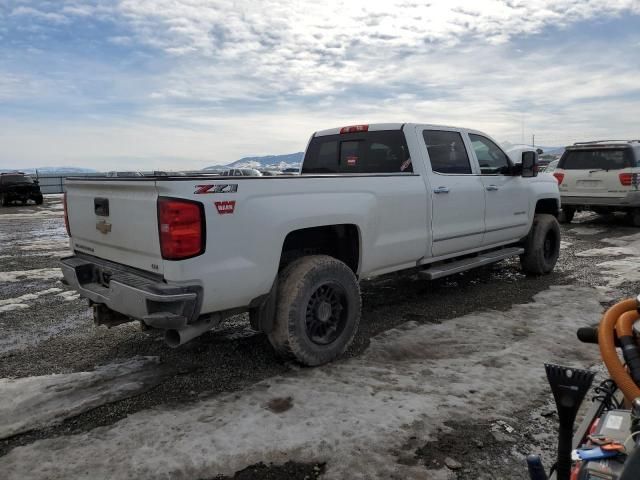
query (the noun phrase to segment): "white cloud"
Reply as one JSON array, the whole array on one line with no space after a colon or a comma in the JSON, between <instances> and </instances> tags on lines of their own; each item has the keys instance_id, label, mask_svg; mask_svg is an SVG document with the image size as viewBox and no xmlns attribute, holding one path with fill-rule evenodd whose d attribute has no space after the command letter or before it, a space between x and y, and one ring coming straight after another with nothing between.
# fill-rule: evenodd
<instances>
[{"instance_id":1,"label":"white cloud","mask_svg":"<svg viewBox=\"0 0 640 480\"><path fill-rule=\"evenodd\" d=\"M68 23L69 20L63 15L59 13L42 11L31 7L22 6L12 9L11 16L27 16L32 18L46 21L56 23Z\"/></svg>"},{"instance_id":2,"label":"white cloud","mask_svg":"<svg viewBox=\"0 0 640 480\"><path fill-rule=\"evenodd\" d=\"M150 50L137 57L101 63L99 58L52 57L53 68L32 72L0 69L0 99L27 102L37 111L38 105L60 105L60 117L53 119L0 117L4 158L24 162L24 166L78 162L101 169L105 160L141 162L141 167L169 168L161 163L183 158L193 166L233 160L246 154L280 153L302 149L311 131L344 123L384 121L417 121L463 125L483 129L501 140L521 141L521 122L543 142L554 145L598 135L636 135L633 120L640 104L639 66L628 61L634 54L640 33L627 44L609 44L603 35L586 42L557 34L559 43L539 47L532 41L550 29L568 30L573 24L613 19L640 12L640 2L617 0L605 3L593 0L477 1L435 0L425 5L404 0L343 2L216 0L123 0L117 3L76 1L63 3L41 2L38 10L24 5L14 8L15 16L49 14L76 19L99 18L118 27L102 40L127 51ZM149 67L133 71L136 62ZM114 113L115 105L126 105Z\"/></svg>"}]
</instances>

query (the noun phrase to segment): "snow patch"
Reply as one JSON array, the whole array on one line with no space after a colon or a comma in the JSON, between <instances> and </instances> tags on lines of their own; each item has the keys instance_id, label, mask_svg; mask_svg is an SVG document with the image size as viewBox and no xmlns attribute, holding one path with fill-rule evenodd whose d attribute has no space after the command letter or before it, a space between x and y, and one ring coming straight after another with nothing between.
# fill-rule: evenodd
<instances>
[{"instance_id":1,"label":"snow patch","mask_svg":"<svg viewBox=\"0 0 640 480\"><path fill-rule=\"evenodd\" d=\"M0 272L0 282L10 282L8 283L18 282L26 280L56 280L62 278L62 273L60 268L45 268L41 269L24 270Z\"/></svg>"},{"instance_id":2,"label":"snow patch","mask_svg":"<svg viewBox=\"0 0 640 480\"><path fill-rule=\"evenodd\" d=\"M586 236L599 234L608 231L605 229L596 227L580 226L579 227L575 227L567 231L570 233L578 235L582 235Z\"/></svg>"},{"instance_id":3,"label":"snow patch","mask_svg":"<svg viewBox=\"0 0 640 480\"><path fill-rule=\"evenodd\" d=\"M23 242L18 242L18 248L23 251L42 250L60 250L69 247L69 239L55 239L53 240L35 240Z\"/></svg>"},{"instance_id":4,"label":"snow patch","mask_svg":"<svg viewBox=\"0 0 640 480\"><path fill-rule=\"evenodd\" d=\"M4 214L0 215L0 220L4 220L27 219L40 218L57 217L63 217L63 212L58 210L54 211L48 210L40 210L38 211L34 211L30 213L26 213L27 211L24 213L8 214Z\"/></svg>"},{"instance_id":5,"label":"snow patch","mask_svg":"<svg viewBox=\"0 0 640 480\"><path fill-rule=\"evenodd\" d=\"M94 332L90 311L84 309L80 312L67 315L57 315L48 321L42 322L34 318L21 318L19 322L5 316L6 321L0 317L0 325L3 334L0 337L0 355L8 352L21 350L29 346L36 345L48 339L63 334L78 335L84 332ZM21 327L27 323L31 323L34 328L29 328L27 332Z\"/></svg>"},{"instance_id":6,"label":"snow patch","mask_svg":"<svg viewBox=\"0 0 640 480\"><path fill-rule=\"evenodd\" d=\"M63 290L59 288L52 288L38 292L23 295L19 297L12 298L0 300L0 308L3 306L15 304L23 304L27 301L34 300L44 295L60 292ZM19 308L27 308L29 305L24 306Z\"/></svg>"},{"instance_id":7,"label":"snow patch","mask_svg":"<svg viewBox=\"0 0 640 480\"><path fill-rule=\"evenodd\" d=\"M65 291L61 293L60 293L56 296L61 297L62 297L63 300L67 301L71 301L76 300L80 298L80 294L78 292L74 291Z\"/></svg>"},{"instance_id":8,"label":"snow patch","mask_svg":"<svg viewBox=\"0 0 640 480\"><path fill-rule=\"evenodd\" d=\"M159 362L158 357L136 357L125 362L110 364L98 367L93 372L81 372L12 379L0 379L0 440L22 432L55 424L98 406L125 398L147 389L161 380L162 376L158 366Z\"/></svg>"},{"instance_id":9,"label":"snow patch","mask_svg":"<svg viewBox=\"0 0 640 480\"><path fill-rule=\"evenodd\" d=\"M138 412L113 425L77 435L51 438L16 448L0 459L0 465L10 479L29 478L63 479L80 477L103 478L209 478L219 474L230 474L258 461L281 463L287 461L329 461L324 478L408 478L426 474L423 466L411 467L398 464L393 454L411 434L425 439L438 433L435 428L454 418L506 419L516 409L547 390L543 363L556 361L583 366L586 358L597 359L597 349L575 341L575 328L598 322L602 309L597 289L561 285L537 294L533 303L517 305L507 312L489 311L466 315L437 325L409 322L373 338L369 349L359 357L312 369L304 369L258 383L242 392L225 394L185 407ZM267 408L274 400L291 397L292 407L278 413Z\"/></svg>"},{"instance_id":10,"label":"snow patch","mask_svg":"<svg viewBox=\"0 0 640 480\"><path fill-rule=\"evenodd\" d=\"M624 258L606 261L596 265L601 268L602 277L607 283L608 288L618 287L626 282L633 282L640 281L640 233L621 237L603 239L603 242L608 243L614 246L586 250L575 254L576 256L585 257L601 257L626 256Z\"/></svg>"},{"instance_id":11,"label":"snow patch","mask_svg":"<svg viewBox=\"0 0 640 480\"><path fill-rule=\"evenodd\" d=\"M640 258L636 257L628 257L623 259L607 261L597 265L602 268L601 274L609 287L616 287L628 282L640 282Z\"/></svg>"},{"instance_id":12,"label":"snow patch","mask_svg":"<svg viewBox=\"0 0 640 480\"><path fill-rule=\"evenodd\" d=\"M560 250L565 249L573 245L573 244L574 243L562 240L561 239L560 246Z\"/></svg>"},{"instance_id":13,"label":"snow patch","mask_svg":"<svg viewBox=\"0 0 640 480\"><path fill-rule=\"evenodd\" d=\"M637 253L635 249L630 247L617 246L615 247L605 247L597 249L591 249L576 253L576 256L581 257L589 257L610 256L614 256L633 255Z\"/></svg>"},{"instance_id":14,"label":"snow patch","mask_svg":"<svg viewBox=\"0 0 640 480\"><path fill-rule=\"evenodd\" d=\"M16 310L29 308L29 305L24 304L20 303L7 303L9 304L0 305L0 313L12 311Z\"/></svg>"}]
</instances>

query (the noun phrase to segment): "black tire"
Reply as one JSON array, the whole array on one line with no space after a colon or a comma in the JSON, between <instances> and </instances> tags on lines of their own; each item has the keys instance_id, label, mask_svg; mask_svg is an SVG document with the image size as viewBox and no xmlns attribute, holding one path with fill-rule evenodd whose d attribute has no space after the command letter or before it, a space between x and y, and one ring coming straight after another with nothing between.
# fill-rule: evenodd
<instances>
[{"instance_id":1,"label":"black tire","mask_svg":"<svg viewBox=\"0 0 640 480\"><path fill-rule=\"evenodd\" d=\"M6 200L6 196L4 194L0 194L0 206L4 207L7 206L8 206L8 204Z\"/></svg>"},{"instance_id":2,"label":"black tire","mask_svg":"<svg viewBox=\"0 0 640 480\"><path fill-rule=\"evenodd\" d=\"M610 209L606 207L591 207L591 210L598 215L608 215L612 213Z\"/></svg>"},{"instance_id":3,"label":"black tire","mask_svg":"<svg viewBox=\"0 0 640 480\"><path fill-rule=\"evenodd\" d=\"M42 205L43 203L43 196L41 195L37 197L36 197L35 201L36 205Z\"/></svg>"},{"instance_id":4,"label":"black tire","mask_svg":"<svg viewBox=\"0 0 640 480\"><path fill-rule=\"evenodd\" d=\"M635 227L640 227L640 208L635 208L633 209L628 211L627 214L630 223Z\"/></svg>"},{"instance_id":5,"label":"black tire","mask_svg":"<svg viewBox=\"0 0 640 480\"><path fill-rule=\"evenodd\" d=\"M294 261L280 273L277 294L276 313L272 332L268 334L270 342L278 354L286 358L294 358L303 365L314 366L329 362L340 356L351 343L357 331L360 319L361 301L359 285L356 276L344 263L330 256L318 255L303 257Z\"/></svg>"},{"instance_id":6,"label":"black tire","mask_svg":"<svg viewBox=\"0 0 640 480\"><path fill-rule=\"evenodd\" d=\"M549 214L537 214L534 218L533 224L524 244L525 252L520 257L521 265L524 272L528 275L541 275L550 273L554 268L560 253L560 230L558 222L555 217Z\"/></svg>"},{"instance_id":7,"label":"black tire","mask_svg":"<svg viewBox=\"0 0 640 480\"><path fill-rule=\"evenodd\" d=\"M576 210L575 208L569 207L563 207L558 217L558 221L563 224L570 223L574 217Z\"/></svg>"}]
</instances>

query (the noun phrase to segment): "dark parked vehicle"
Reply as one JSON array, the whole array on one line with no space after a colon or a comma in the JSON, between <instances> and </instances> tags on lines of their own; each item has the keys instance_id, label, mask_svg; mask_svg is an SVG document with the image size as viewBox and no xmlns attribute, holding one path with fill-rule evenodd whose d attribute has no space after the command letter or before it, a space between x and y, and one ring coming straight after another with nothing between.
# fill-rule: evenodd
<instances>
[{"instance_id":1,"label":"dark parked vehicle","mask_svg":"<svg viewBox=\"0 0 640 480\"><path fill-rule=\"evenodd\" d=\"M18 172L16 173L4 173L0 174L0 206L7 206L14 202L20 201L24 206L28 200L32 200L38 205L43 204L43 198L38 181L23 173Z\"/></svg>"}]
</instances>

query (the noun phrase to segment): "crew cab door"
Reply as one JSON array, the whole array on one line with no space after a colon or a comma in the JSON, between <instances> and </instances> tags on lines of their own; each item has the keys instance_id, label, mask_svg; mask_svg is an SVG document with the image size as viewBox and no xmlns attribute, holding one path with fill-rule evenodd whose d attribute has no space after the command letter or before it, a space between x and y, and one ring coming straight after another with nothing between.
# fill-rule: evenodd
<instances>
[{"instance_id":1,"label":"crew cab door","mask_svg":"<svg viewBox=\"0 0 640 480\"><path fill-rule=\"evenodd\" d=\"M485 199L485 232L482 245L490 245L517 239L524 237L528 232L530 206L526 180L521 175L514 175L510 173L511 163L508 157L496 143L484 136L473 133L469 133L473 154L480 168L480 178L484 189Z\"/></svg>"},{"instance_id":2,"label":"crew cab door","mask_svg":"<svg viewBox=\"0 0 640 480\"><path fill-rule=\"evenodd\" d=\"M424 129L420 132L424 140L428 152L427 170L431 170L429 177L432 214L432 256L440 256L460 252L481 246L485 228L484 221L485 198L483 185L479 176L473 171L469 155L461 133L455 130L450 130L438 127L438 130Z\"/></svg>"}]
</instances>

